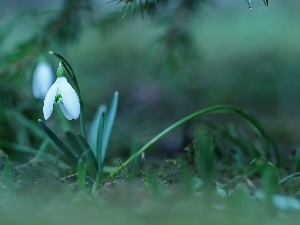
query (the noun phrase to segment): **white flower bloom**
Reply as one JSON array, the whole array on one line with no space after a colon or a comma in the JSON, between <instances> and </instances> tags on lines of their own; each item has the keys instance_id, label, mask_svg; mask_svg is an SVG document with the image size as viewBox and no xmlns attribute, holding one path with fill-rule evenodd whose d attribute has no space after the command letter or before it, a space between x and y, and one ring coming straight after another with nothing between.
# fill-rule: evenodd
<instances>
[{"instance_id":1,"label":"white flower bloom","mask_svg":"<svg viewBox=\"0 0 300 225\"><path fill-rule=\"evenodd\" d=\"M53 84L54 80L54 74L50 66L50 65L45 62L41 61L43 62L38 63L33 74L33 84L32 88L34 97L38 99L43 99L45 96L51 85Z\"/></svg>"},{"instance_id":2,"label":"white flower bloom","mask_svg":"<svg viewBox=\"0 0 300 225\"><path fill-rule=\"evenodd\" d=\"M44 102L43 111L45 120L46 120L51 116L53 109L53 105L54 103L58 103L65 117L69 120L76 119L79 117L80 111L80 106L79 99L76 92L75 91L72 87L67 81L68 80L64 77L58 77L54 84L51 86L46 95Z\"/></svg>"}]
</instances>

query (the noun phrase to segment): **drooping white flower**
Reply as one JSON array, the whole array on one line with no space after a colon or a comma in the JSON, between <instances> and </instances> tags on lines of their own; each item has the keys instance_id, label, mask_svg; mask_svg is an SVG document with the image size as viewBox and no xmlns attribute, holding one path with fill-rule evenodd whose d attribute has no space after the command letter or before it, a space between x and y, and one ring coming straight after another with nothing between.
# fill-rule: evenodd
<instances>
[{"instance_id":1,"label":"drooping white flower","mask_svg":"<svg viewBox=\"0 0 300 225\"><path fill-rule=\"evenodd\" d=\"M53 109L53 104L55 103L59 104L60 107L65 117L69 120L76 119L79 117L80 111L80 106L79 99L77 94L70 84L68 83L67 79L63 75L59 75L59 72L57 73L58 77L54 84L51 86L46 95L44 102L43 111L45 120L46 120L51 116ZM60 65L57 71L62 70L63 70L61 64Z\"/></svg>"},{"instance_id":2,"label":"drooping white flower","mask_svg":"<svg viewBox=\"0 0 300 225\"><path fill-rule=\"evenodd\" d=\"M38 63L33 74L33 85L32 83L33 96L38 99L42 99L46 97L45 96L51 85L53 84L54 80L54 74L52 69L49 64L43 61L39 62L41 63Z\"/></svg>"}]
</instances>

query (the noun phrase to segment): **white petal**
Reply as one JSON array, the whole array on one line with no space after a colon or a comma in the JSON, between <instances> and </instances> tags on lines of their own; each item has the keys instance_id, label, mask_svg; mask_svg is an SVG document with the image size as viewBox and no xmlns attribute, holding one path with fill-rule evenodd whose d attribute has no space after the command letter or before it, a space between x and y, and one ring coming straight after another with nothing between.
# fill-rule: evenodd
<instances>
[{"instance_id":1,"label":"white petal","mask_svg":"<svg viewBox=\"0 0 300 225\"><path fill-rule=\"evenodd\" d=\"M72 120L73 119L71 115L69 113L62 102L59 102L59 107L60 105L61 111L62 111L64 116L69 120Z\"/></svg>"},{"instance_id":2,"label":"white petal","mask_svg":"<svg viewBox=\"0 0 300 225\"><path fill-rule=\"evenodd\" d=\"M40 62L37 66L34 72L33 77L33 87L32 85L33 90L33 94L35 98L39 99L43 99L45 96L50 87L53 83L54 79L54 75L52 70L48 63L42 62Z\"/></svg>"},{"instance_id":3,"label":"white petal","mask_svg":"<svg viewBox=\"0 0 300 225\"><path fill-rule=\"evenodd\" d=\"M60 93L62 97L62 99L61 100L66 110L71 117L72 119L76 119L79 117L80 111L80 106L79 99L76 92L75 91L72 87L67 81L65 77L61 77L57 79L58 83L58 93Z\"/></svg>"},{"instance_id":4,"label":"white petal","mask_svg":"<svg viewBox=\"0 0 300 225\"><path fill-rule=\"evenodd\" d=\"M51 116L53 109L53 105L55 101L55 99L57 92L57 80L50 88L47 93L44 101L43 112L45 120L46 120Z\"/></svg>"}]
</instances>

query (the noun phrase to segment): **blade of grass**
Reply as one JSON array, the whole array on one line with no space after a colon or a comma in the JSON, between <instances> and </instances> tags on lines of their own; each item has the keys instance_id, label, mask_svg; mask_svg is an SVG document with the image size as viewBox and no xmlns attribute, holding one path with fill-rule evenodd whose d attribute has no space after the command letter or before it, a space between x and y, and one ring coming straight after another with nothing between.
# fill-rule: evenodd
<instances>
[{"instance_id":1,"label":"blade of grass","mask_svg":"<svg viewBox=\"0 0 300 225\"><path fill-rule=\"evenodd\" d=\"M88 168L92 170L92 171L90 172L95 173L97 172L99 167L98 168L97 160L91 148L88 143L81 134L78 134L79 140L80 140L82 144L85 149L85 151L82 155L81 157L82 159L85 155L87 160L87 164Z\"/></svg>"},{"instance_id":2,"label":"blade of grass","mask_svg":"<svg viewBox=\"0 0 300 225\"><path fill-rule=\"evenodd\" d=\"M101 155L102 163L104 161L108 146L108 144L110 137L112 129L116 115L118 103L118 92L115 92L106 118L105 117L104 131L103 136L102 151Z\"/></svg>"},{"instance_id":3,"label":"blade of grass","mask_svg":"<svg viewBox=\"0 0 300 225\"><path fill-rule=\"evenodd\" d=\"M106 113L107 108L106 105L103 104L98 107L97 113L91 125L89 136L88 140L91 147L96 157L97 155L97 146L99 123L103 124L103 121L101 121L102 115L102 113Z\"/></svg>"},{"instance_id":4,"label":"blade of grass","mask_svg":"<svg viewBox=\"0 0 300 225\"><path fill-rule=\"evenodd\" d=\"M43 134L38 126L30 120L25 117L25 116L20 113L16 111L5 108L4 111L6 117L12 117L25 127L29 129L34 135L40 138L45 138L45 135Z\"/></svg>"},{"instance_id":5,"label":"blade of grass","mask_svg":"<svg viewBox=\"0 0 300 225\"><path fill-rule=\"evenodd\" d=\"M235 126L231 125L228 125L227 129L220 129L220 131L219 132L222 137L229 141L237 147L247 156L253 158L257 157L257 149L252 149L252 152L250 149L251 145L250 148L245 141L244 139L243 139L239 136ZM248 140L247 138L246 140Z\"/></svg>"},{"instance_id":6,"label":"blade of grass","mask_svg":"<svg viewBox=\"0 0 300 225\"><path fill-rule=\"evenodd\" d=\"M86 165L81 161L83 160L79 160L77 166L77 176L79 184L79 190L84 192L85 190L86 192Z\"/></svg>"},{"instance_id":7,"label":"blade of grass","mask_svg":"<svg viewBox=\"0 0 300 225\"><path fill-rule=\"evenodd\" d=\"M38 120L40 124L44 130L45 132L48 136L56 145L68 158L71 163L77 165L78 159L74 154L59 138L52 132L50 128L47 127L43 121L39 119L40 120Z\"/></svg>"},{"instance_id":8,"label":"blade of grass","mask_svg":"<svg viewBox=\"0 0 300 225\"><path fill-rule=\"evenodd\" d=\"M103 142L105 130L105 112L102 112L99 122L97 133L97 144L96 157L98 161L98 165L101 169L102 171L104 158L103 156L103 152L105 151L103 148Z\"/></svg>"},{"instance_id":9,"label":"blade of grass","mask_svg":"<svg viewBox=\"0 0 300 225\"><path fill-rule=\"evenodd\" d=\"M37 152L37 149L33 148L27 146L22 144L14 143L6 141L1 141L1 146L7 148L13 149L13 150L22 152L27 153L34 154L34 156ZM46 153L44 154L50 159L55 159L55 157L50 154Z\"/></svg>"},{"instance_id":10,"label":"blade of grass","mask_svg":"<svg viewBox=\"0 0 300 225\"><path fill-rule=\"evenodd\" d=\"M9 158L10 157L6 156L5 165L5 186L7 190L10 190L11 186L11 178L10 167L10 163Z\"/></svg>"},{"instance_id":11,"label":"blade of grass","mask_svg":"<svg viewBox=\"0 0 300 225\"><path fill-rule=\"evenodd\" d=\"M214 180L215 180L215 151L214 149L215 147L212 135L203 127L199 127L201 128L198 128L198 132L197 137L195 141L196 157L197 165L202 176L203 182L204 180L204 188L206 191L210 191L215 189L216 187Z\"/></svg>"},{"instance_id":12,"label":"blade of grass","mask_svg":"<svg viewBox=\"0 0 300 225\"><path fill-rule=\"evenodd\" d=\"M43 155L41 154L44 154L45 150L48 145L50 141L50 138L46 137L46 139L45 137L42 143L37 151L35 155L34 160L39 158Z\"/></svg>"},{"instance_id":13,"label":"blade of grass","mask_svg":"<svg viewBox=\"0 0 300 225\"><path fill-rule=\"evenodd\" d=\"M120 166L112 173L107 177L109 178L113 177L117 173L125 166L127 166L130 162L152 146L155 143L159 140L164 136L176 128L189 121L201 116L212 114L223 113L234 113L239 115L246 119L258 134L260 136L261 136L265 145L266 157L269 157L271 154L271 150L269 145L269 141L273 145L275 157L278 165L280 162L279 154L273 142L256 119L235 106L227 105L219 105L206 108L191 114L176 122L167 128L157 135L147 143L138 151L130 157Z\"/></svg>"},{"instance_id":14,"label":"blade of grass","mask_svg":"<svg viewBox=\"0 0 300 225\"><path fill-rule=\"evenodd\" d=\"M97 188L99 186L102 174L103 171L99 170L96 176L96 179L94 183L93 184L91 193L94 194L96 194Z\"/></svg>"},{"instance_id":15,"label":"blade of grass","mask_svg":"<svg viewBox=\"0 0 300 225\"><path fill-rule=\"evenodd\" d=\"M67 132L71 130L71 128L69 120L67 120L65 116L63 114L60 108L56 103L54 106L54 108L57 114L61 125L64 131Z\"/></svg>"},{"instance_id":16,"label":"blade of grass","mask_svg":"<svg viewBox=\"0 0 300 225\"><path fill-rule=\"evenodd\" d=\"M78 135L77 135L70 131L69 131L65 133L65 136L67 140L67 144L68 143L70 148L74 154L78 158L82 155L85 150L85 148L81 145L81 141L79 139Z\"/></svg>"}]
</instances>

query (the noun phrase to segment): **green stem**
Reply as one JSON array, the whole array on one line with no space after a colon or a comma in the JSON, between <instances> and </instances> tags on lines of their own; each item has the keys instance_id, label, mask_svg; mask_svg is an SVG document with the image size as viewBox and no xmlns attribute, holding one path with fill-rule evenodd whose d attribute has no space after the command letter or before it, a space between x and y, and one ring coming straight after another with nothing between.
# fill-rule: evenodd
<instances>
[{"instance_id":1,"label":"green stem","mask_svg":"<svg viewBox=\"0 0 300 225\"><path fill-rule=\"evenodd\" d=\"M99 186L100 180L101 177L103 173L101 172L103 172L102 168L100 168L96 175L96 179L92 187L92 191L91 192L92 194L96 194L98 186Z\"/></svg>"},{"instance_id":2,"label":"green stem","mask_svg":"<svg viewBox=\"0 0 300 225\"><path fill-rule=\"evenodd\" d=\"M74 72L72 68L69 64L67 64L70 68L71 72L73 76L71 76L75 85L75 87L77 91L79 97L80 107L80 122L81 130L82 134L85 139L87 138L86 131L86 129L84 117L84 110L82 97L79 86L77 80L77 79ZM66 69L66 66L65 67Z\"/></svg>"},{"instance_id":3,"label":"green stem","mask_svg":"<svg viewBox=\"0 0 300 225\"><path fill-rule=\"evenodd\" d=\"M37 151L37 154L36 152L34 159L33 157L33 161L40 158L44 152L45 152L46 148L50 142L50 138L48 136L46 137L45 137L42 143Z\"/></svg>"},{"instance_id":4,"label":"green stem","mask_svg":"<svg viewBox=\"0 0 300 225\"><path fill-rule=\"evenodd\" d=\"M6 156L5 165L5 185L8 190L10 190L11 186L11 178L10 165L10 161L8 156Z\"/></svg>"},{"instance_id":5,"label":"green stem","mask_svg":"<svg viewBox=\"0 0 300 225\"><path fill-rule=\"evenodd\" d=\"M279 184L282 184L289 180L293 178L298 177L300 176L300 172L296 172L294 173L293 173L283 178L279 181Z\"/></svg>"},{"instance_id":6,"label":"green stem","mask_svg":"<svg viewBox=\"0 0 300 225\"><path fill-rule=\"evenodd\" d=\"M66 132L70 131L71 129L70 123L68 122L62 112L59 108L58 105L55 104L54 107L56 111L61 124L62 124L63 130Z\"/></svg>"},{"instance_id":7,"label":"green stem","mask_svg":"<svg viewBox=\"0 0 300 225\"><path fill-rule=\"evenodd\" d=\"M81 110L80 117L80 122L81 130L82 134L85 139L87 138L85 123L84 118L84 113L83 102L81 98L81 96L79 97L80 107L80 112Z\"/></svg>"},{"instance_id":8,"label":"green stem","mask_svg":"<svg viewBox=\"0 0 300 225\"><path fill-rule=\"evenodd\" d=\"M263 129L261 125L259 123L255 118L249 115L238 108L230 105L219 105L215 106L209 107L191 114L176 122L164 130L147 143L138 151L130 157L121 165L113 172L107 178L111 178L126 166L134 159L148 149L155 143L163 137L174 129L187 122L188 121L192 120L202 115L211 114L230 112L236 113L240 115L250 122L258 132L263 138L266 149L266 155L270 157L270 149L268 143L266 139L271 140L270 138ZM275 152L275 156L278 163L279 161L279 155L276 148L274 150Z\"/></svg>"}]
</instances>

